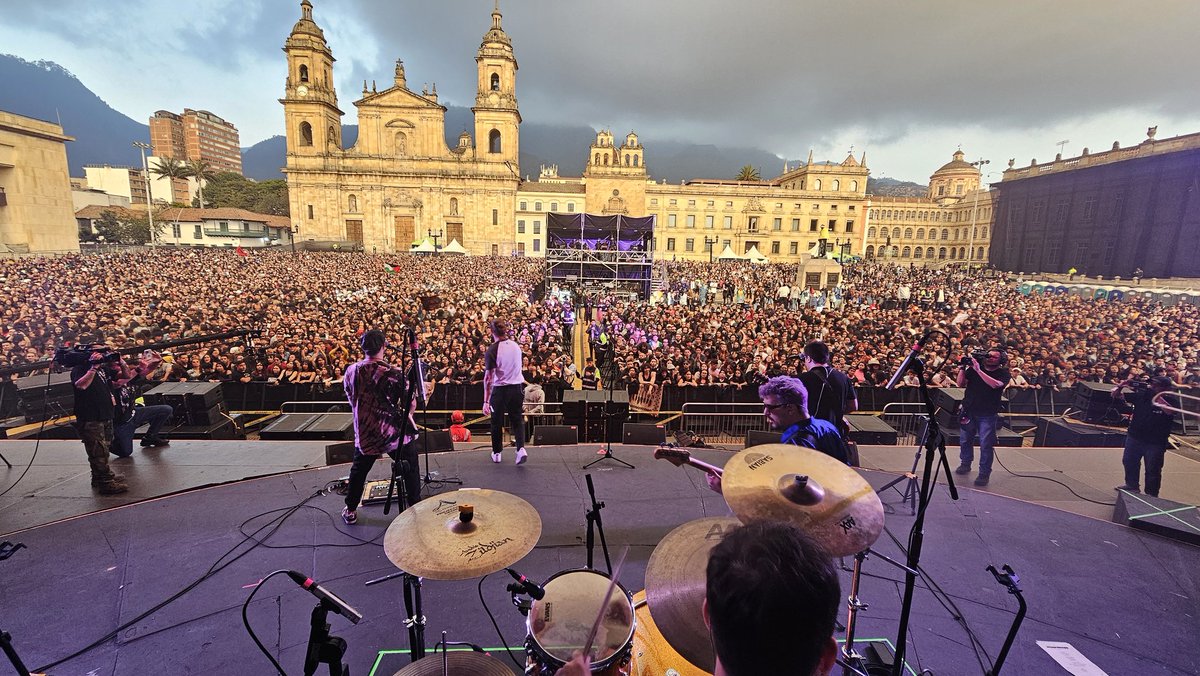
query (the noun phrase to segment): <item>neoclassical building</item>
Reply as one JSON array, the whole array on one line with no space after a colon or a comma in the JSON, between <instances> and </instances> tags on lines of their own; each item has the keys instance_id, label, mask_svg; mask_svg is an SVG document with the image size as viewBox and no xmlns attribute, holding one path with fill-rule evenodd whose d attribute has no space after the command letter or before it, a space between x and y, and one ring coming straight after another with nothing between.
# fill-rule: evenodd
<instances>
[{"instance_id":1,"label":"neoclassical building","mask_svg":"<svg viewBox=\"0 0 1200 676\"><path fill-rule=\"evenodd\" d=\"M284 44L289 68L283 103L287 128L286 174L297 241L345 243L377 251L408 251L412 243L434 232L442 245L456 240L474 254L545 255L547 214L555 212L655 216L655 257L702 260L729 247L738 255L756 249L771 260L799 260L824 239L828 250L873 257L885 251L899 262L932 263L966 260L985 261L991 207L988 192L979 190L979 171L955 153L955 159L932 175L927 198L896 198L868 196L866 154L836 162L808 161L763 181L741 181L699 178L672 185L652 178L640 139L633 131L620 138L607 129L596 133L581 177L559 176L556 167L542 167L537 181L522 181L519 160L520 115L516 94L517 65L510 37L503 31L499 9L494 10L476 57L478 86L474 108L474 133L463 132L452 148L445 142L445 107L439 104L435 86L419 93L408 89L402 61L396 63L392 87L379 91L366 83L357 102L359 133L355 146L344 148L341 139L342 116L333 82L334 56L313 16L310 0L301 0L302 15Z\"/></svg>"}]
</instances>

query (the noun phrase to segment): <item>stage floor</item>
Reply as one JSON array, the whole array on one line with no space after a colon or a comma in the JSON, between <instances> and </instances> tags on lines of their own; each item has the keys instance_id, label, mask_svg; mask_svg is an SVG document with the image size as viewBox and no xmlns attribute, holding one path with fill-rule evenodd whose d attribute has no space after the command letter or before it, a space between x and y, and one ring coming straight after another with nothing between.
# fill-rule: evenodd
<instances>
[{"instance_id":1,"label":"stage floor","mask_svg":"<svg viewBox=\"0 0 1200 676\"><path fill-rule=\"evenodd\" d=\"M407 660L392 651L407 648L400 580L365 588L362 582L395 571L378 544L389 521L378 507L364 507L354 528L339 522L340 495L313 497L256 549L239 530L249 533L346 473L346 466L290 471L324 462L323 442L176 442L168 449L135 454L123 469L141 502L91 497L79 442L43 442L31 474L0 503L0 529L27 546L0 564L4 627L30 669L56 661L119 629L116 637L52 670L55 675L166 673L272 674L273 670L241 626L240 607L254 585L273 569L296 569L310 574L366 616L358 626L332 615L333 632L349 642L346 660L354 674L392 673ZM1016 601L995 582L984 566L1010 564L1020 576L1030 612L1003 671L1015 674L1065 674L1035 641L1067 641L1109 674L1192 674L1200 672L1200 549L1094 519L995 494L1028 491L1040 502L1059 503L1070 493L1050 482L1007 475L998 464L988 492L965 488L958 503L939 489L928 515L922 568L953 604L947 609L922 582L918 584L907 651L912 667L940 674L983 673L966 629L954 619L958 613L993 660L1016 612ZM493 465L483 450L431 455L430 469L477 486L510 492L529 501L540 513L544 527L538 546L514 567L537 581L584 564L587 500L582 464L595 459L596 445L532 448L530 463ZM631 546L621 581L631 592L642 588L646 564L656 543L677 525L693 519L729 513L721 497L706 489L701 472L651 459L651 447L615 446L616 455L637 465L633 471L604 461L592 470L610 549ZM249 622L289 673L300 673L313 599L289 582L271 579L250 605ZM431 647L446 630L450 638L491 647L502 645L476 593L477 581L425 581L426 642ZM1048 464L1047 449L1001 449L1001 459L1016 472L1057 476L1089 498L1110 501L1119 478L1119 449L1060 449L1062 459L1082 468L1065 473ZM903 579L898 569L868 558L860 596L871 605L859 618L858 638L895 640ZM502 573L483 580L483 595L509 646L520 645L525 635L523 619L510 604ZM886 490L887 529L874 548L899 561L912 520L898 493ZM911 467L911 448L864 448L865 465ZM33 442L5 442L0 449L17 467L0 476L6 487L24 467ZM81 514L105 507L117 507L12 533L10 517L36 522L44 512ZM229 563L174 602L142 619L136 618L204 575L220 561ZM257 474L271 476L148 499L163 493ZM1173 454L1166 467L1171 482L1195 469ZM863 475L878 488L896 475L866 470ZM721 465L729 453L697 450L696 457ZM1170 482L1163 496L1183 500Z\"/></svg>"}]
</instances>

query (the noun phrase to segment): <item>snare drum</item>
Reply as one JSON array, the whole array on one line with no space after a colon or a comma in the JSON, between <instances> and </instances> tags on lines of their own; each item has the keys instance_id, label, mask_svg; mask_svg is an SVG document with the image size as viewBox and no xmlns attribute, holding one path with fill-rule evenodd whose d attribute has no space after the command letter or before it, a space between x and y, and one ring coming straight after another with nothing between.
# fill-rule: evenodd
<instances>
[{"instance_id":1,"label":"snare drum","mask_svg":"<svg viewBox=\"0 0 1200 676\"><path fill-rule=\"evenodd\" d=\"M526 649L528 654L526 674L530 676L550 676L572 659L574 653L583 649L609 586L610 578L602 572L583 569L559 572L546 581L544 598L532 602L527 621ZM593 641L591 673L612 676L627 674L635 626L633 605L629 593L618 581Z\"/></svg>"}]
</instances>

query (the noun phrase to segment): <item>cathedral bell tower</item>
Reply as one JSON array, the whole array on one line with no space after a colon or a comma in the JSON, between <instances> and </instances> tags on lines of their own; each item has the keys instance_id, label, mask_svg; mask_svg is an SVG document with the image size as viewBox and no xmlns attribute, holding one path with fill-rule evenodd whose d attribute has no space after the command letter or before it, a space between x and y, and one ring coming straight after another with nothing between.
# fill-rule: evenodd
<instances>
[{"instance_id":1,"label":"cathedral bell tower","mask_svg":"<svg viewBox=\"0 0 1200 676\"><path fill-rule=\"evenodd\" d=\"M301 19L296 22L283 47L287 56L288 70L284 98L279 100L284 106L286 129L287 155L318 155L341 150L341 120L343 113L337 106L337 99L333 78L333 64L335 60L321 30L312 19L312 3L308 0L301 0Z\"/></svg>"},{"instance_id":2,"label":"cathedral bell tower","mask_svg":"<svg viewBox=\"0 0 1200 676\"><path fill-rule=\"evenodd\" d=\"M515 79L518 66L514 56L511 40L503 30L498 3L492 14L492 26L484 35L476 58L478 73L478 91L473 109L477 158L484 161L508 162L513 172L519 174L518 162L519 154L519 127L521 120L515 93Z\"/></svg>"}]
</instances>

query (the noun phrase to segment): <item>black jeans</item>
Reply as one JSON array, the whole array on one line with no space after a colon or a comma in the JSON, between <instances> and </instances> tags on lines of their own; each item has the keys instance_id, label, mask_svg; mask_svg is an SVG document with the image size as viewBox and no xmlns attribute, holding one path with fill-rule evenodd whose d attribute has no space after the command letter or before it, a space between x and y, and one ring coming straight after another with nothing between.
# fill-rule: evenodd
<instances>
[{"instance_id":1,"label":"black jeans","mask_svg":"<svg viewBox=\"0 0 1200 676\"><path fill-rule=\"evenodd\" d=\"M401 483L397 490L404 490L408 507L420 501L420 479L416 441L404 445L396 452L388 454L394 462L402 462L397 470ZM356 449L349 477L349 482L345 501L348 509L356 512L362 497L367 477L376 460L384 456L365 454Z\"/></svg>"},{"instance_id":2,"label":"black jeans","mask_svg":"<svg viewBox=\"0 0 1200 676\"><path fill-rule=\"evenodd\" d=\"M517 448L523 448L525 444L525 438L523 416L523 402L524 396L522 384L512 384L493 387L490 402L492 408L491 419L491 437L493 453L500 453L503 445L503 433L504 419L506 414L512 426Z\"/></svg>"}]
</instances>

